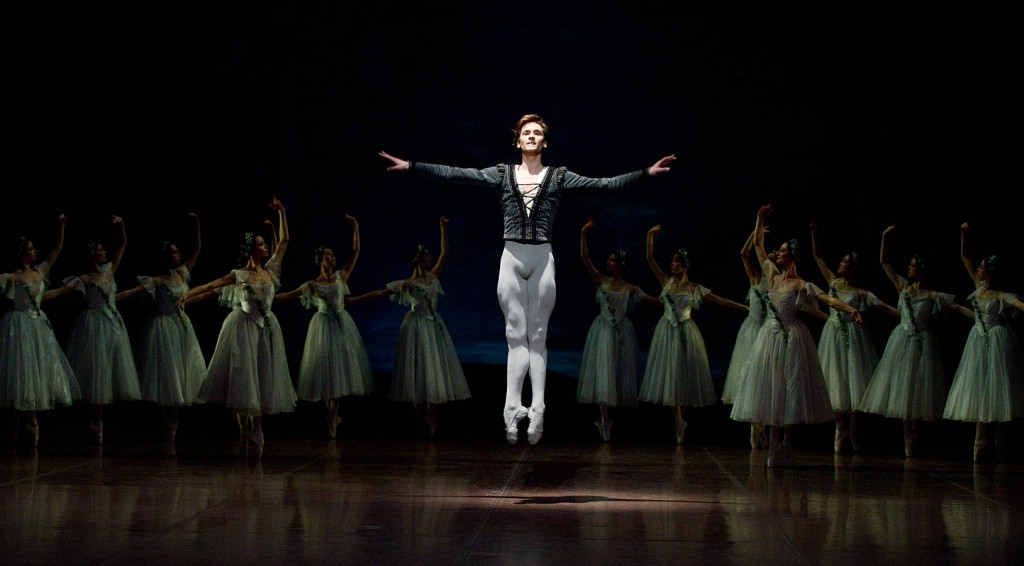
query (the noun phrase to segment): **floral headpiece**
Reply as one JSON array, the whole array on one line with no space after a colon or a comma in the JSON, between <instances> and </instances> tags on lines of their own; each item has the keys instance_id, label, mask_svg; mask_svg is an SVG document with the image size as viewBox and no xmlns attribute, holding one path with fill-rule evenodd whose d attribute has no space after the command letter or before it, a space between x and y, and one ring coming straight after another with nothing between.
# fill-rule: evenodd
<instances>
[{"instance_id":1,"label":"floral headpiece","mask_svg":"<svg viewBox=\"0 0 1024 566\"><path fill-rule=\"evenodd\" d=\"M688 251L684 248L678 248L675 253L680 256L680 261L684 266L687 270L690 266L690 261L688 257Z\"/></svg>"},{"instance_id":2,"label":"floral headpiece","mask_svg":"<svg viewBox=\"0 0 1024 566\"><path fill-rule=\"evenodd\" d=\"M916 269L923 274L926 270L926 266L927 264L923 256L919 253L914 253L912 257L916 262Z\"/></svg>"},{"instance_id":3,"label":"floral headpiece","mask_svg":"<svg viewBox=\"0 0 1024 566\"><path fill-rule=\"evenodd\" d=\"M406 254L406 258L410 264L414 265L418 263L422 258L426 250L426 246L420 242L416 247L411 250Z\"/></svg>"},{"instance_id":4,"label":"floral headpiece","mask_svg":"<svg viewBox=\"0 0 1024 566\"><path fill-rule=\"evenodd\" d=\"M848 255L850 259L849 263L854 271L859 271L860 267L860 254L856 251L850 251Z\"/></svg>"},{"instance_id":5,"label":"floral headpiece","mask_svg":"<svg viewBox=\"0 0 1024 566\"><path fill-rule=\"evenodd\" d=\"M985 258L985 271L991 276L996 274L997 268L998 263L996 254L992 254Z\"/></svg>"},{"instance_id":6,"label":"floral headpiece","mask_svg":"<svg viewBox=\"0 0 1024 566\"><path fill-rule=\"evenodd\" d=\"M794 262L799 262L800 256L800 246L799 241L795 238L787 240L789 247L789 253L792 258Z\"/></svg>"},{"instance_id":7,"label":"floral headpiece","mask_svg":"<svg viewBox=\"0 0 1024 566\"><path fill-rule=\"evenodd\" d=\"M250 256L255 248L255 232L247 232L243 234L239 249L238 265L243 266L247 264Z\"/></svg>"},{"instance_id":8,"label":"floral headpiece","mask_svg":"<svg viewBox=\"0 0 1024 566\"><path fill-rule=\"evenodd\" d=\"M611 252L613 256L615 256L617 261L620 266L624 268L627 263L627 254L626 250L619 248L621 249L616 249Z\"/></svg>"}]
</instances>

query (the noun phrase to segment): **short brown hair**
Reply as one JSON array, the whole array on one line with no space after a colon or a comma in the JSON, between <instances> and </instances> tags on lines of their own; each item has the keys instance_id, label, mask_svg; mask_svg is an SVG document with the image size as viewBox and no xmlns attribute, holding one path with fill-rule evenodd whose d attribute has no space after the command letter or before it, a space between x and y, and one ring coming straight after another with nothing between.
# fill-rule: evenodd
<instances>
[{"instance_id":1,"label":"short brown hair","mask_svg":"<svg viewBox=\"0 0 1024 566\"><path fill-rule=\"evenodd\" d=\"M547 139L549 133L549 129L547 125L539 114L525 114L517 121L512 133L513 133L513 146L517 145L520 132L526 124L533 122L537 123L541 126L545 139Z\"/></svg>"}]
</instances>

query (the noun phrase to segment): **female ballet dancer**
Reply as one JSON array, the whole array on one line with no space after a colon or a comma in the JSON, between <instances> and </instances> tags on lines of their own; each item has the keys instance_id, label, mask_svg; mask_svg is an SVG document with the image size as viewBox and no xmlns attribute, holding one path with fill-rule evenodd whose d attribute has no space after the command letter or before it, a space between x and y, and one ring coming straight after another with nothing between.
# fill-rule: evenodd
<instances>
[{"instance_id":1,"label":"female ballet dancer","mask_svg":"<svg viewBox=\"0 0 1024 566\"><path fill-rule=\"evenodd\" d=\"M13 302L0 320L0 406L12 408L13 412L12 441L17 442L21 429L21 414L25 416L24 428L32 445L37 446L39 439L38 412L50 410L59 405L68 406L80 398L81 394L72 369L57 340L48 318L41 308L42 301L67 291L65 287L47 293L48 275L62 250L66 219L62 213L58 217L58 231L50 252L42 262L37 263L38 251L31 239L19 236L16 253L18 265L12 272L0 274L0 294Z\"/></svg>"},{"instance_id":2,"label":"female ballet dancer","mask_svg":"<svg viewBox=\"0 0 1024 566\"><path fill-rule=\"evenodd\" d=\"M185 261L178 245L169 241L163 243L160 252L166 270L159 275L138 277L139 285L116 294L118 300L145 295L151 302L151 312L144 323L135 352L140 376L142 399L155 403L161 408L166 438L170 442L174 442L178 426L178 408L195 403L206 372L206 364L193 326L180 301L189 290L188 283L201 249L200 223L197 214L189 213L188 217L193 226L193 248Z\"/></svg>"},{"instance_id":3,"label":"female ballet dancer","mask_svg":"<svg viewBox=\"0 0 1024 566\"><path fill-rule=\"evenodd\" d=\"M757 231L752 231L740 251L741 261L750 283L746 299L748 314L741 323L731 355L721 399L723 404L733 405L736 393L739 389L744 367L748 360L753 343L765 319L767 307L765 300L767 289L767 280L762 278L760 269L756 262L751 259L757 235ZM751 422L750 427L750 447L756 450L767 446L767 437L761 424ZM769 255L774 262L774 251Z\"/></svg>"},{"instance_id":4,"label":"female ballet dancer","mask_svg":"<svg viewBox=\"0 0 1024 566\"><path fill-rule=\"evenodd\" d=\"M693 310L699 309L705 300L737 310L750 311L748 306L712 293L709 289L689 278L690 261L688 252L681 248L674 251L669 266L669 275L663 271L654 257L654 236L662 231L661 225L655 225L646 234L646 258L649 266L662 288L660 299L664 307L664 314L655 327L639 394L641 401L673 407L675 439L678 445L684 444L686 424L685 407L709 406L718 402L712 379L706 346L702 335L692 316Z\"/></svg>"},{"instance_id":5,"label":"female ballet dancer","mask_svg":"<svg viewBox=\"0 0 1024 566\"><path fill-rule=\"evenodd\" d=\"M595 424L603 442L610 442L612 421L609 414L609 407L637 405L637 392L640 373L640 353L635 330L630 317L635 308L641 301L660 306L660 301L624 279L624 273L627 264L625 251L620 249L610 252L605 264L608 275L604 275L596 269L589 257L588 233L597 223L590 218L580 231L580 257L585 269L597 288L596 299L599 306L599 313L590 326L583 350L576 399L580 403L597 405L600 412Z\"/></svg>"},{"instance_id":6,"label":"female ballet dancer","mask_svg":"<svg viewBox=\"0 0 1024 566\"><path fill-rule=\"evenodd\" d=\"M289 244L289 232L284 205L275 196L270 206L278 212L279 239L272 255L264 238L251 232L245 233L240 249L239 268L218 279L191 289L183 301L187 304L209 297L213 291L219 291L221 302L232 309L223 322L214 351L208 365L206 378L199 392L198 401L223 405L234 412L239 427L241 450L246 452L249 446L257 459L262 456L265 444L262 422L264 416L294 411L297 399L286 358L281 326L271 307L275 292L280 285L281 262Z\"/></svg>"},{"instance_id":7,"label":"female ballet dancer","mask_svg":"<svg viewBox=\"0 0 1024 566\"><path fill-rule=\"evenodd\" d=\"M858 407L878 362L878 356L873 339L865 325L856 324L850 315L831 308L831 314L819 338L818 351L836 423L834 443L834 453L840 453L844 442L848 440L855 451L860 449L857 423ZM858 277L860 270L860 255L854 250L842 257L834 273L820 253L817 222L811 222L810 227L813 258L829 286L829 294L863 313L873 308L899 318L899 311L878 299L876 295L858 286Z\"/></svg>"},{"instance_id":8,"label":"female ballet dancer","mask_svg":"<svg viewBox=\"0 0 1024 566\"><path fill-rule=\"evenodd\" d=\"M1024 310L1024 303L1018 295L1003 291L998 283L999 261L993 254L976 264L968 252L967 235L971 229L969 222L961 225L961 258L975 286L975 290L966 299L973 309L974 325L969 334L944 409L943 418L976 423L973 457L975 462L981 460L989 444L990 428L993 422L998 426L1024 415L1024 355L1019 337L1008 323L1009 318ZM1002 436L1001 427L996 436L996 453L1001 453Z\"/></svg>"},{"instance_id":9,"label":"female ballet dancer","mask_svg":"<svg viewBox=\"0 0 1024 566\"><path fill-rule=\"evenodd\" d=\"M418 418L425 425L427 437L434 438L438 424L436 408L438 404L470 398L471 394L456 349L444 322L437 312L437 300L443 292L439 277L446 264L449 250L447 229L448 217L442 216L439 222L441 235L439 255L435 263L428 248L420 243L405 257L414 270L408 278L390 282L383 291L397 304L410 307L400 326L393 373L388 399L397 402L410 402Z\"/></svg>"},{"instance_id":10,"label":"female ballet dancer","mask_svg":"<svg viewBox=\"0 0 1024 566\"><path fill-rule=\"evenodd\" d=\"M741 382L744 389L736 393L731 416L734 420L759 423L770 427L769 453L766 462L767 467L773 467L781 451L787 466L792 462L791 430L794 425L826 422L834 419L815 343L805 323L796 316L798 311L816 311L819 301L851 315L858 324L862 323L860 313L856 309L829 295L812 283L804 280L796 271L800 248L797 240L788 240L778 248L775 264L768 259L763 243L763 236L756 237L758 257L762 265L762 277L767 279L767 318L756 338ZM769 203L759 209L754 230L761 234L765 219L774 209Z\"/></svg>"},{"instance_id":11,"label":"female ballet dancer","mask_svg":"<svg viewBox=\"0 0 1024 566\"><path fill-rule=\"evenodd\" d=\"M84 296L86 306L73 320L66 339L66 355L81 388L82 402L92 407L90 424L96 445L103 445L103 414L105 405L120 401L139 400L141 394L137 369L127 330L115 303L117 291L114 275L122 260L126 242L126 232L123 219L115 214L112 218L112 224L117 227L120 241L111 258L102 243L92 240L88 241L90 272L79 276L65 278L64 285Z\"/></svg>"},{"instance_id":12,"label":"female ballet dancer","mask_svg":"<svg viewBox=\"0 0 1024 566\"><path fill-rule=\"evenodd\" d=\"M548 322L554 306L556 293L554 261L551 245L553 223L562 195L585 189L608 190L622 189L639 183L643 179L667 172L676 155L664 156L648 168L609 178L588 178L569 171L564 167L547 167L542 162L542 154L548 143L549 128L540 115L527 113L518 120L513 130L513 143L522 156L519 164L501 164L484 169L462 168L403 160L380 150L379 155L392 163L386 171L412 171L438 181L490 187L500 190L504 224L504 245L499 266L497 296L505 318L505 333L508 347L506 396L503 413L507 440L514 445L518 440L518 427L521 420L528 418L527 437L532 445L540 441L543 431L547 356L546 343ZM522 406L522 391L528 373L531 381L532 399L529 409Z\"/></svg>"},{"instance_id":13,"label":"female ballet dancer","mask_svg":"<svg viewBox=\"0 0 1024 566\"><path fill-rule=\"evenodd\" d=\"M880 261L884 271L899 292L898 307L902 321L892 332L861 402L860 411L903 420L904 450L906 458L912 457L914 443L918 435L918 422L923 421L935 421L941 419L946 401L949 384L942 360L940 345L930 322L944 309L956 310L973 317L973 313L953 301L953 295L929 290L924 287L927 265L921 255L915 254L908 265L906 278L898 275L889 262L887 254L887 242L895 227L891 225L883 231L880 249Z\"/></svg>"},{"instance_id":14,"label":"female ballet dancer","mask_svg":"<svg viewBox=\"0 0 1024 566\"><path fill-rule=\"evenodd\" d=\"M336 255L331 247L321 246L314 251L314 260L319 269L319 275L294 290L276 294L273 300L278 301L300 298L304 308L316 310L309 323L299 371L297 394L300 400L311 402L324 402L327 410L326 420L328 436L334 440L340 419L338 415L340 399L347 396L366 396L372 393L374 384L371 363L361 335L346 307L352 303L348 282L359 256L360 248L359 226L355 218L347 214L343 218L353 229L351 254L343 267L336 269Z\"/></svg>"}]
</instances>

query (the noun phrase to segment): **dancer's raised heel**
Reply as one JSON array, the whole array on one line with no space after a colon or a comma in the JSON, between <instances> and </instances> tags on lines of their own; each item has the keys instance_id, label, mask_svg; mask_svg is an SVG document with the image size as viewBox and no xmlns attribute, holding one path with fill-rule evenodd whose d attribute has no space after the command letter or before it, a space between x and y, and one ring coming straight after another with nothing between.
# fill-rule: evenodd
<instances>
[{"instance_id":1,"label":"dancer's raised heel","mask_svg":"<svg viewBox=\"0 0 1024 566\"><path fill-rule=\"evenodd\" d=\"M597 428L598 428L602 442L611 442L611 426L613 421L609 419L600 419L593 422Z\"/></svg>"},{"instance_id":2,"label":"dancer's raised heel","mask_svg":"<svg viewBox=\"0 0 1024 566\"><path fill-rule=\"evenodd\" d=\"M263 453L265 442L262 428L255 430L249 430L247 437L252 449L251 453L255 458L260 459Z\"/></svg>"},{"instance_id":3,"label":"dancer's raised heel","mask_svg":"<svg viewBox=\"0 0 1024 566\"><path fill-rule=\"evenodd\" d=\"M977 462L981 461L984 457L985 451L988 446L988 441L985 439L976 439L974 443L973 454L973 462Z\"/></svg>"},{"instance_id":4,"label":"dancer's raised heel","mask_svg":"<svg viewBox=\"0 0 1024 566\"><path fill-rule=\"evenodd\" d=\"M93 433L93 439L96 446L103 446L103 421L90 421L90 427Z\"/></svg>"},{"instance_id":5,"label":"dancer's raised heel","mask_svg":"<svg viewBox=\"0 0 1024 566\"><path fill-rule=\"evenodd\" d=\"M519 406L520 407L506 408L504 411L504 418L506 426L506 437L509 443L514 445L518 442L519 428L520 421L527 416L528 411L525 407Z\"/></svg>"},{"instance_id":6,"label":"dancer's raised heel","mask_svg":"<svg viewBox=\"0 0 1024 566\"><path fill-rule=\"evenodd\" d=\"M528 440L531 445L537 444L541 439L543 431L544 413L544 409L538 409L530 408L528 412L529 423L527 431Z\"/></svg>"},{"instance_id":7,"label":"dancer's raised heel","mask_svg":"<svg viewBox=\"0 0 1024 566\"><path fill-rule=\"evenodd\" d=\"M31 446L35 447L38 446L39 434L39 428L37 423L31 423L26 426L26 432L28 433Z\"/></svg>"},{"instance_id":8,"label":"dancer's raised heel","mask_svg":"<svg viewBox=\"0 0 1024 566\"><path fill-rule=\"evenodd\" d=\"M685 430L688 425L687 421L683 420L677 420L675 424L675 433L677 445L683 445L685 438Z\"/></svg>"},{"instance_id":9,"label":"dancer's raised heel","mask_svg":"<svg viewBox=\"0 0 1024 566\"><path fill-rule=\"evenodd\" d=\"M766 467L771 468L775 467L776 461L778 454L781 450L781 443L773 436L769 442L767 459L766 460Z\"/></svg>"},{"instance_id":10,"label":"dancer's raised heel","mask_svg":"<svg viewBox=\"0 0 1024 566\"><path fill-rule=\"evenodd\" d=\"M329 439L335 439L337 434L337 427L340 422L340 417L337 415L328 415L326 418Z\"/></svg>"},{"instance_id":11,"label":"dancer's raised heel","mask_svg":"<svg viewBox=\"0 0 1024 566\"><path fill-rule=\"evenodd\" d=\"M842 431L837 429L835 433L834 446L834 452L837 454L841 453L842 449L843 441L849 438L849 434L845 431Z\"/></svg>"}]
</instances>

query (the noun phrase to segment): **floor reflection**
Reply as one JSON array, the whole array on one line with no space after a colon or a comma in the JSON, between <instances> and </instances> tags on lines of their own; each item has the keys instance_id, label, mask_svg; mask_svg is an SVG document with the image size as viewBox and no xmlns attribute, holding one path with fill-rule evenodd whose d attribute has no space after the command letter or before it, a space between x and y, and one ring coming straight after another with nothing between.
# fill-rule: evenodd
<instances>
[{"instance_id":1,"label":"floor reflection","mask_svg":"<svg viewBox=\"0 0 1024 566\"><path fill-rule=\"evenodd\" d=\"M902 458L874 455L803 452L799 466L766 468L764 452L733 448L595 443L510 446L483 442L336 442L316 439L276 443L261 461L230 456L230 442L154 444L94 452L75 447L0 452L0 535L6 563L93 562L185 562L199 557L208 562L477 563L758 563L900 563L928 558L929 563L1011 564L1024 549L1024 471L1020 465Z\"/></svg>"}]
</instances>

